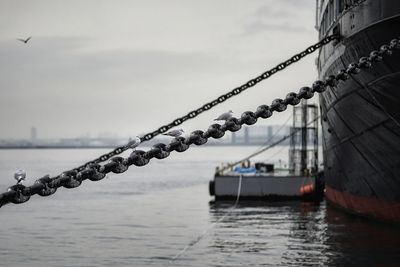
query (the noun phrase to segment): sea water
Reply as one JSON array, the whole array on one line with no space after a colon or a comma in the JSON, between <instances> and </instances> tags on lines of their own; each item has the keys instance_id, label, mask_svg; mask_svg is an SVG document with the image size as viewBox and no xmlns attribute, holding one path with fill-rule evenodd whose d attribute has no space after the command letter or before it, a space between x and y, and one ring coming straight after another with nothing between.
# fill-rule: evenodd
<instances>
[{"instance_id":1,"label":"sea water","mask_svg":"<svg viewBox=\"0 0 400 267\"><path fill-rule=\"evenodd\" d=\"M221 162L234 161L255 151L256 147L194 147L184 153L172 153L169 158L162 160L153 160L145 167L132 167L123 174L111 174L99 182L85 181L80 187L73 189L60 188L54 195L47 197L33 196L29 202L20 205L8 204L0 209L0 266L204 266L398 266L400 258L400 231L397 227L373 222L347 215L331 207L324 202L318 204L295 202L240 202L235 208L233 202L212 202L213 198L208 194L208 181L213 178L215 168ZM42 150L0 150L0 189L3 193L14 182L13 173L22 167L27 173L27 186L46 174L54 175L77 166L108 151L103 149L77 149L61 150L46 149ZM267 160L283 167L287 162L287 150L277 147L256 159Z\"/></svg>"}]
</instances>

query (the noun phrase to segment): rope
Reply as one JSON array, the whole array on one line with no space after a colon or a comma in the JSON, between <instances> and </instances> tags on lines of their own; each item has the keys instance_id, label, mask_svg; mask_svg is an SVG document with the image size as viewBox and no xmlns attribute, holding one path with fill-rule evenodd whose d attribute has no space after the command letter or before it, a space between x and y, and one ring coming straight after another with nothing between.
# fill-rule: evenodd
<instances>
[{"instance_id":1,"label":"rope","mask_svg":"<svg viewBox=\"0 0 400 267\"><path fill-rule=\"evenodd\" d=\"M265 162L267 162L273 158L277 155L284 149L286 148L284 147L282 147L282 148L275 152L275 153L265 160Z\"/></svg>"},{"instance_id":2,"label":"rope","mask_svg":"<svg viewBox=\"0 0 400 267\"><path fill-rule=\"evenodd\" d=\"M209 234L211 230L213 230L217 224L221 222L231 213L235 210L239 202L241 192L242 182L242 175L239 176L239 177L237 193L236 199L234 205L229 208L228 212L212 224L209 228L205 230L199 235L190 242L170 260L166 266L171 266L171 264L181 257L187 252L189 248L193 247L197 244Z\"/></svg>"},{"instance_id":3,"label":"rope","mask_svg":"<svg viewBox=\"0 0 400 267\"><path fill-rule=\"evenodd\" d=\"M264 147L272 141L275 137L287 124L292 117L292 115L288 117L288 118L272 136L268 138L266 142L265 142L254 152L248 156L228 165L228 166L222 168L221 171L223 171L234 166L252 158L256 156L265 151L264 148Z\"/></svg>"},{"instance_id":4,"label":"rope","mask_svg":"<svg viewBox=\"0 0 400 267\"><path fill-rule=\"evenodd\" d=\"M220 172L224 171L232 167L256 156L283 142L298 132L302 130L301 129L297 129L290 134L283 137L277 141L258 151L253 153L245 158L244 158L226 166L220 169ZM313 120L308 123L307 126L313 123L321 117L319 116Z\"/></svg>"}]
</instances>

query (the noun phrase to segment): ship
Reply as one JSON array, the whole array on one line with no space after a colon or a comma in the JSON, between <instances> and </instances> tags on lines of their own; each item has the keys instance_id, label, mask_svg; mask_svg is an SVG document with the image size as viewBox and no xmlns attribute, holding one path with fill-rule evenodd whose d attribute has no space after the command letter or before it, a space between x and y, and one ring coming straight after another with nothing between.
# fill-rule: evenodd
<instances>
[{"instance_id":1,"label":"ship","mask_svg":"<svg viewBox=\"0 0 400 267\"><path fill-rule=\"evenodd\" d=\"M319 99L321 112L323 157L324 161L325 195L328 203L354 214L370 218L396 223L400 223L400 54L395 52L390 56L384 57L383 61L374 64L373 68L355 75L351 75L346 82L342 82L321 94ZM339 36L339 39L321 48L316 62L320 79L324 80L330 75L335 75L340 70L364 56L369 56L370 51L378 49L400 35L400 0L365 0L361 1L349 0L316 0L316 28L319 33L319 39L335 34Z\"/></svg>"}]
</instances>

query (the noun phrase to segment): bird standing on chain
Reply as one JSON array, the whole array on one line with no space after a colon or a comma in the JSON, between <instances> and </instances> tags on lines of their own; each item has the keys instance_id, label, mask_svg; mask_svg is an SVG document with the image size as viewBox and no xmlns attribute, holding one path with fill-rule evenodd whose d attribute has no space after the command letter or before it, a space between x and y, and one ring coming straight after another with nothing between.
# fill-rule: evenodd
<instances>
[{"instance_id":1,"label":"bird standing on chain","mask_svg":"<svg viewBox=\"0 0 400 267\"><path fill-rule=\"evenodd\" d=\"M181 136L184 132L183 129L175 129L177 130L172 130L168 132L163 134L164 135L173 137L177 137Z\"/></svg>"},{"instance_id":2,"label":"bird standing on chain","mask_svg":"<svg viewBox=\"0 0 400 267\"><path fill-rule=\"evenodd\" d=\"M141 141L140 137L136 136L134 139L130 140L128 144L127 145L128 147L133 149L137 147L141 142Z\"/></svg>"},{"instance_id":3,"label":"bird standing on chain","mask_svg":"<svg viewBox=\"0 0 400 267\"><path fill-rule=\"evenodd\" d=\"M23 170L19 170L15 172L14 177L16 181L17 179L17 184L21 184L24 180L25 182L26 176L26 172Z\"/></svg>"},{"instance_id":4,"label":"bird standing on chain","mask_svg":"<svg viewBox=\"0 0 400 267\"><path fill-rule=\"evenodd\" d=\"M229 111L222 114L218 117L215 119L213 120L216 121L225 121L229 119L233 116L233 114L232 110L229 110Z\"/></svg>"}]
</instances>

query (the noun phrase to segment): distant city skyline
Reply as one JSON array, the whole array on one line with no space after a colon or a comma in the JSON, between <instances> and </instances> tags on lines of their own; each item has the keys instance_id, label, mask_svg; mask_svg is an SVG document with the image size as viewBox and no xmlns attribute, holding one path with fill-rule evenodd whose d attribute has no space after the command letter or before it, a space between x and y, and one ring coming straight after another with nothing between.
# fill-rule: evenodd
<instances>
[{"instance_id":1,"label":"distant city skyline","mask_svg":"<svg viewBox=\"0 0 400 267\"><path fill-rule=\"evenodd\" d=\"M110 133L105 136L101 134L97 136L83 135L70 138L61 137L49 138L42 138L39 136L36 128L32 126L30 137L20 139L16 138L6 139L8 138L0 138L0 148L9 147L110 147L124 145L131 139L127 136L120 136ZM259 145L264 144L268 141L271 143L276 141L289 134L290 130L290 125L283 126L281 125L277 125L261 126L257 125L252 127L248 126L243 126L243 128L236 132L227 132L224 137L217 139L212 139L208 140L208 144L215 145ZM150 146L160 142L165 143L169 143L172 139L161 135L146 143L142 144L142 146ZM287 145L288 141L282 144ZM185 135L187 136L191 133L187 133Z\"/></svg>"},{"instance_id":2,"label":"distant city skyline","mask_svg":"<svg viewBox=\"0 0 400 267\"><path fill-rule=\"evenodd\" d=\"M64 136L58 136L46 137L46 135L42 136L40 130L36 127L32 126L26 133L26 136L19 138L13 138L15 137L7 138L0 138L0 140L15 139L29 140L34 141L38 140L55 139L87 138L100 139L124 138L128 139L135 136L125 135L121 135L116 132L108 132L92 133L88 132L79 134L75 136L70 137ZM234 132L227 132L225 136L230 136L234 135L238 138L242 138L247 132L251 133L251 136L263 137L268 138L268 136L274 134L278 129L281 134L282 133L286 134L292 122L286 124L286 126L278 125L258 125L250 126L244 125L240 131ZM189 135L191 133L186 131L185 135ZM279 128L284 128L280 130Z\"/></svg>"}]
</instances>

